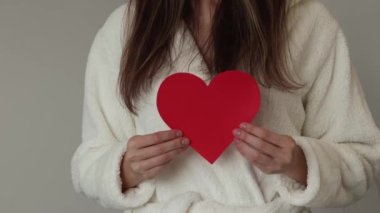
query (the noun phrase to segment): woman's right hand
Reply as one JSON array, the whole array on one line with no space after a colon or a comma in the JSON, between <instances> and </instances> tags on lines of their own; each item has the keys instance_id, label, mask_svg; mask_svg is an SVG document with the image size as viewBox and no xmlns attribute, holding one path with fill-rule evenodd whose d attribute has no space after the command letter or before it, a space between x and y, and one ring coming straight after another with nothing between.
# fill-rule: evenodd
<instances>
[{"instance_id":1,"label":"woman's right hand","mask_svg":"<svg viewBox=\"0 0 380 213\"><path fill-rule=\"evenodd\" d=\"M188 138L182 137L183 133L179 130L166 130L144 135L135 135L130 138L127 144L127 150L124 155L121 166L121 170L122 188L123 192L129 188L135 186L143 180L155 177L159 172L162 169L176 156L186 149L190 142Z\"/></svg>"}]
</instances>

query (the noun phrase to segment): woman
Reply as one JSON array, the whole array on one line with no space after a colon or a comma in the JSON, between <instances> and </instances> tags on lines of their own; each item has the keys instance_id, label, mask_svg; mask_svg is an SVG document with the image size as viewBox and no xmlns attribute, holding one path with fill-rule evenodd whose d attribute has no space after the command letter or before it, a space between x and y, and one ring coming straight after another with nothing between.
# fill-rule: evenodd
<instances>
[{"instance_id":1,"label":"woman","mask_svg":"<svg viewBox=\"0 0 380 213\"><path fill-rule=\"evenodd\" d=\"M380 132L374 122L368 107L355 70L351 67L345 38L339 25L322 4L314 0L287 1L283 0L204 0L200 1L180 0L130 0L113 12L98 32L91 48L86 68L82 142L72 158L72 178L76 191L99 201L101 205L130 212L198 213L203 212L309 212L309 207L339 207L353 203L365 194L380 167ZM231 132L235 139L214 164L210 164L189 147L190 140L179 130L170 130L159 116L155 103L158 86L170 72L188 71L208 82L216 74L228 69L239 69L248 72L258 79L262 98L260 110L253 121L243 123Z\"/></svg>"}]
</instances>

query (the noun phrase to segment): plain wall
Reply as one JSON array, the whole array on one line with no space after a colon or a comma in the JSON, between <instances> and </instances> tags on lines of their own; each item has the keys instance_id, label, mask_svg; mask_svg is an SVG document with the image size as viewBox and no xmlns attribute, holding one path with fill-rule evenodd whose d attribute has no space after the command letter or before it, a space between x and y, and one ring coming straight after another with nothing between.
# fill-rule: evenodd
<instances>
[{"instance_id":1,"label":"plain wall","mask_svg":"<svg viewBox=\"0 0 380 213\"><path fill-rule=\"evenodd\" d=\"M80 141L81 117L85 65L89 49L96 32L108 16L118 5L123 4L122 0L0 0L0 154L0 212L27 212L31 213L52 212L56 213L81 212L102 213L119 211L103 209L100 205L74 192L71 181L70 160ZM380 124L380 95L377 83L380 79L379 66L380 32L378 20L380 20L380 0L330 0L325 2L340 22L347 36L351 52L352 61L359 73L368 103L378 124ZM372 188L364 199L348 208L332 210L315 210L319 213L336 212L359 212L372 213L379 212L380 204L376 189Z\"/></svg>"}]
</instances>

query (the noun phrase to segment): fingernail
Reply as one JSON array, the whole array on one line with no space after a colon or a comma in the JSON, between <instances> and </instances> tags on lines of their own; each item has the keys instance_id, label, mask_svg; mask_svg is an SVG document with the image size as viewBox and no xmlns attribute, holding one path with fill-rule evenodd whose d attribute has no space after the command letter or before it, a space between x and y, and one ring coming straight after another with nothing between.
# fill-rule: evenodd
<instances>
[{"instance_id":1,"label":"fingernail","mask_svg":"<svg viewBox=\"0 0 380 213\"><path fill-rule=\"evenodd\" d=\"M233 134L238 136L239 134L240 136L240 130L236 129L234 129L233 132Z\"/></svg>"},{"instance_id":2,"label":"fingernail","mask_svg":"<svg viewBox=\"0 0 380 213\"><path fill-rule=\"evenodd\" d=\"M241 128L246 129L247 125L246 123L241 123L240 126Z\"/></svg>"},{"instance_id":3,"label":"fingernail","mask_svg":"<svg viewBox=\"0 0 380 213\"><path fill-rule=\"evenodd\" d=\"M182 131L181 130L177 130L176 132L176 136L182 136Z\"/></svg>"},{"instance_id":4,"label":"fingernail","mask_svg":"<svg viewBox=\"0 0 380 213\"><path fill-rule=\"evenodd\" d=\"M185 138L180 142L184 145L188 145L189 143L189 139L187 138Z\"/></svg>"}]
</instances>

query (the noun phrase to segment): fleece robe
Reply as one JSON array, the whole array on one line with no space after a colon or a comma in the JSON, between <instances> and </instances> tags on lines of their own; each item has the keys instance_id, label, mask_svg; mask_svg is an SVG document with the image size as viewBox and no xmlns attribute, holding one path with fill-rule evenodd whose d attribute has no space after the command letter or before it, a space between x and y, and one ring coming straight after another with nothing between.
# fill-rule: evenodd
<instances>
[{"instance_id":1,"label":"fleece robe","mask_svg":"<svg viewBox=\"0 0 380 213\"><path fill-rule=\"evenodd\" d=\"M160 84L167 75L176 72L189 72L209 83L210 79L207 74L207 67L189 30L183 24L184 34L178 29L171 52L175 59L172 64L164 64L154 80L151 89L144 93L136 103L138 115L131 114L123 104L117 86L120 59L125 41L124 30L129 33L133 11L126 12L128 1L113 11L96 34L89 53L85 76L82 128L82 139L80 144L72 158L72 180L75 190L105 207L138 213L207 213L211 212L224 213L293 213L308 212L315 207L339 207L353 203L363 196L374 181L379 170L380 160L380 132L369 110L356 70L352 68L346 39L339 24L322 3L316 0L298 0L289 5L289 45L292 61L290 70L306 86L292 93L283 91L272 87L268 88L260 85L262 100L260 110L252 122L277 133L291 136L304 152L307 160L307 184L303 185L281 174L266 174L246 160L232 143L214 164L210 164L190 147L171 162L154 178L145 180L123 193L121 189L120 166L122 157L127 148L128 139L137 134L142 135L169 129L159 115L156 105L157 90Z\"/></svg>"}]
</instances>

